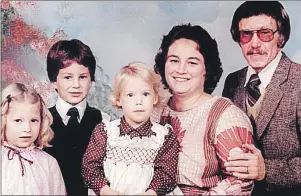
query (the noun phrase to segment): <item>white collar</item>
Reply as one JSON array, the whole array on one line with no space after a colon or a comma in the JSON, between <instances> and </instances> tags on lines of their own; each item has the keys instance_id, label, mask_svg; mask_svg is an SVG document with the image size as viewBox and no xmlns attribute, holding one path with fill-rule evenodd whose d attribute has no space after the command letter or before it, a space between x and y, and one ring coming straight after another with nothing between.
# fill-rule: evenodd
<instances>
[{"instance_id":1,"label":"white collar","mask_svg":"<svg viewBox=\"0 0 301 196\"><path fill-rule=\"evenodd\" d=\"M70 117L68 116L67 115L68 110L72 107L76 107L78 109L79 113L79 123L83 117L87 104L87 100L86 98L81 102L76 105L72 105L68 103L62 99L61 99L59 95L57 100L56 107L56 108L63 121L63 122L65 125L67 124Z\"/></svg>"},{"instance_id":2,"label":"white collar","mask_svg":"<svg viewBox=\"0 0 301 196\"><path fill-rule=\"evenodd\" d=\"M282 52L280 50L279 52L275 58L263 69L258 73L259 78L260 78L261 83L260 86L264 89L267 87L270 82L273 75L279 63L282 56ZM250 66L248 66L247 75L246 73L246 78L244 86L246 86L251 76L251 75L256 73L254 69Z\"/></svg>"}]
</instances>

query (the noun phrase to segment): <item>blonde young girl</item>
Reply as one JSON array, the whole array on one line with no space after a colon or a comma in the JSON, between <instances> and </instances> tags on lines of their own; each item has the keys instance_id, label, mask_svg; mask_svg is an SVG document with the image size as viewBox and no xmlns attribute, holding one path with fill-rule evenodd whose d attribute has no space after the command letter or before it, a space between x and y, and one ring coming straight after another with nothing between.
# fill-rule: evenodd
<instances>
[{"instance_id":1,"label":"blonde young girl","mask_svg":"<svg viewBox=\"0 0 301 196\"><path fill-rule=\"evenodd\" d=\"M53 138L53 133L50 127L52 121L52 117L39 94L32 88L19 83L14 83L7 86L2 92L1 112L2 124L1 134L2 170L2 195L65 195L65 185L57 161L41 149L45 146L49 146L48 142Z\"/></svg>"},{"instance_id":2,"label":"blonde young girl","mask_svg":"<svg viewBox=\"0 0 301 196\"><path fill-rule=\"evenodd\" d=\"M83 159L82 172L84 179L89 187L92 188L97 195L133 195L137 194L146 195L164 195L172 191L176 185L176 175L178 159L178 144L177 139L172 130L168 125L164 126L150 121L150 116L153 110L153 106L159 104L162 100L160 88L160 77L154 73L151 69L142 63L134 62L122 68L116 76L113 91L113 105L123 110L123 117L110 122L103 120L94 130L89 144Z\"/></svg>"}]
</instances>

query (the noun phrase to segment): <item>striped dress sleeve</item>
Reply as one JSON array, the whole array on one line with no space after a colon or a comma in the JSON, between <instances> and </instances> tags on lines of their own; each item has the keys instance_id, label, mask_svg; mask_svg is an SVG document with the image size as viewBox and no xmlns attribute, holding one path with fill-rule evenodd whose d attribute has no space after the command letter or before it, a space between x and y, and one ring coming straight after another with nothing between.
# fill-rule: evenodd
<instances>
[{"instance_id":1,"label":"striped dress sleeve","mask_svg":"<svg viewBox=\"0 0 301 196\"><path fill-rule=\"evenodd\" d=\"M215 133L214 140L214 144L216 151L220 168L222 175L222 180L214 187L208 190L208 192L204 195L251 195L253 187L253 180L238 179L226 171L224 164L227 160L228 154L243 152L242 144L253 144L252 129L251 124L247 116L240 109L233 105L225 110L218 120Z\"/></svg>"}]
</instances>

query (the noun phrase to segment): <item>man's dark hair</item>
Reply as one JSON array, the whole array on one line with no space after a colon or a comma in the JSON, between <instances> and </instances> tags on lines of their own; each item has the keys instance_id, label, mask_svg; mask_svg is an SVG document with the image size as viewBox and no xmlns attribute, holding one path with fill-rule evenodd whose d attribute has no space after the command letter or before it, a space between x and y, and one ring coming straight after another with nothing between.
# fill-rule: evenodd
<instances>
[{"instance_id":1,"label":"man's dark hair","mask_svg":"<svg viewBox=\"0 0 301 196\"><path fill-rule=\"evenodd\" d=\"M271 17L276 20L277 28L281 36L280 42L278 45L279 48L283 48L288 40L289 40L291 28L290 24L290 20L288 15L281 3L277 1L246 1L237 8L233 16L232 23L230 31L233 39L234 41L239 43L240 39L239 32L239 22L243 19L248 18L253 16L266 15Z\"/></svg>"}]
</instances>

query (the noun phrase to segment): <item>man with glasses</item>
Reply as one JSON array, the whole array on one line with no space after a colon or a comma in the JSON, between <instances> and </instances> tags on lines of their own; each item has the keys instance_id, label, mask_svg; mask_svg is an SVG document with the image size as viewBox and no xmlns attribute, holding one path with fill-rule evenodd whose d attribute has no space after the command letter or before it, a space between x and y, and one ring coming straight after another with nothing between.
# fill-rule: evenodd
<instances>
[{"instance_id":1,"label":"man with glasses","mask_svg":"<svg viewBox=\"0 0 301 196\"><path fill-rule=\"evenodd\" d=\"M245 179L256 179L253 195L301 195L301 134L300 130L301 122L301 65L292 62L281 50L285 45L289 38L290 34L290 22L289 17L281 4L276 1L247 1L238 7L234 14L231 27L231 33L233 38L241 48L243 54L249 65L246 67L227 76L223 92L223 96L230 98L235 104L247 113L253 126L254 132L254 139L256 146L250 145L245 145L246 153L232 155L228 157L228 161L225 165L227 170L237 177Z\"/></svg>"}]
</instances>

